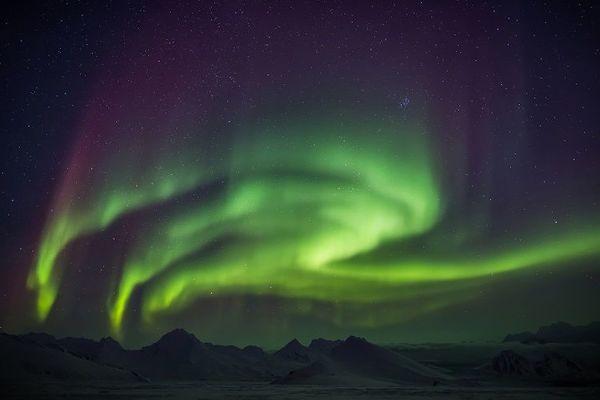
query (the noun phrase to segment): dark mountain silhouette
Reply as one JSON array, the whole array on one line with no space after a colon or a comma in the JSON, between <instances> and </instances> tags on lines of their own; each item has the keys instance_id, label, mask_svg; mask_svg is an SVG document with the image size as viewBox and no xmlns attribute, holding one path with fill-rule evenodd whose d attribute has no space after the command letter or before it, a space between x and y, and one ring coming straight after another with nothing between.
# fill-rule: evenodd
<instances>
[{"instance_id":1,"label":"dark mountain silhouette","mask_svg":"<svg viewBox=\"0 0 600 400\"><path fill-rule=\"evenodd\" d=\"M585 379L587 375L584 370L580 365L563 355L556 352L546 352L541 360L537 361L534 365L534 369L538 375L548 379L569 381Z\"/></svg>"},{"instance_id":2,"label":"dark mountain silhouette","mask_svg":"<svg viewBox=\"0 0 600 400\"><path fill-rule=\"evenodd\" d=\"M293 339L282 348L273 354L274 356L281 359L294 362L305 363L309 362L313 359L308 348L301 344L297 339Z\"/></svg>"},{"instance_id":3,"label":"dark mountain silhouette","mask_svg":"<svg viewBox=\"0 0 600 400\"><path fill-rule=\"evenodd\" d=\"M51 371L46 375L56 379L78 376L102 379L199 380L263 380L286 384L300 383L357 385L361 383L374 384L383 382L406 383L430 383L434 380L442 380L450 378L399 354L368 342L364 339L351 336L345 340L314 339L308 348L295 339L271 355L256 346L248 346L242 349L234 346L225 346L202 342L192 334L182 329L176 329L167 333L154 343L136 350L125 350L117 341L108 337L97 341L89 339L68 337L58 339L44 333L35 333L18 336L4 335L6 348L11 348L15 363L27 364L29 359L34 366L36 358L54 360L56 373ZM43 362L38 367L44 371L48 369ZM24 359L19 361L19 354L23 354Z\"/></svg>"},{"instance_id":4,"label":"dark mountain silhouette","mask_svg":"<svg viewBox=\"0 0 600 400\"><path fill-rule=\"evenodd\" d=\"M431 353L417 361L393 350L369 342L363 338L351 336L344 340L314 339L307 348L295 339L271 354L254 345L243 348L205 343L192 334L180 328L167 333L154 343L136 350L125 349L116 341L109 337L98 340L68 337L58 338L42 333L18 335L0 334L0 353L2 357L0 368L0 380L15 382L50 380L79 381L84 380L130 382L143 381L195 381L200 380L243 381L259 381L287 385L301 384L314 385L365 386L459 384L462 378L457 372L435 363ZM524 355L511 350L502 351L478 369L482 379L516 379L523 382L581 384L597 382L593 361L580 364L569 357L549 350L548 345L529 346L530 352ZM588 344L579 346L596 346Z\"/></svg>"},{"instance_id":5,"label":"dark mountain silhouette","mask_svg":"<svg viewBox=\"0 0 600 400\"><path fill-rule=\"evenodd\" d=\"M503 350L492 359L490 363L483 366L483 367L502 377L514 377L524 379L542 381L547 381L553 383L574 384L597 381L598 377L594 373L585 371L580 365L563 355L553 351L544 351L540 354L530 354L526 356L511 350Z\"/></svg>"},{"instance_id":6,"label":"dark mountain silhouette","mask_svg":"<svg viewBox=\"0 0 600 400\"><path fill-rule=\"evenodd\" d=\"M451 380L450 376L441 373L397 353L373 344L362 338L351 336L343 341L330 341L319 339L312 342L310 348L312 358L318 360L308 365L290 372L287 376L274 382L282 384L348 384L352 385L390 382L400 384L431 384L438 381Z\"/></svg>"},{"instance_id":7,"label":"dark mountain silhouette","mask_svg":"<svg viewBox=\"0 0 600 400\"><path fill-rule=\"evenodd\" d=\"M409 382L430 383L435 380L448 380L452 378L444 374L423 365L400 354L379 346L373 344L362 338L351 336L344 341L331 349L330 354L331 359L345 370L354 374L382 380L388 380L396 382Z\"/></svg>"},{"instance_id":8,"label":"dark mountain silhouette","mask_svg":"<svg viewBox=\"0 0 600 400\"><path fill-rule=\"evenodd\" d=\"M262 360L266 358L267 356L263 349L257 346L252 345L248 345L242 349L243 352L247 357L258 360Z\"/></svg>"},{"instance_id":9,"label":"dark mountain silhouette","mask_svg":"<svg viewBox=\"0 0 600 400\"><path fill-rule=\"evenodd\" d=\"M153 380L196 380L203 379L226 380L271 380L278 376L284 375L294 368L298 367L297 363L270 356L257 346L248 346L242 349L234 346L224 346L201 342L192 334L182 329L176 329L165 334L156 342L137 350L124 350L119 343L110 337L96 341L85 338L74 338L70 337L57 339L50 335L39 333L32 333L14 337L29 345L56 350L87 361L91 361L99 365L130 371L134 374Z\"/></svg>"},{"instance_id":10,"label":"dark mountain silhouette","mask_svg":"<svg viewBox=\"0 0 600 400\"><path fill-rule=\"evenodd\" d=\"M332 349L343 342L342 340L330 340L319 338L317 339L313 339L308 347L310 351L317 352L325 354L329 354Z\"/></svg>"},{"instance_id":11,"label":"dark mountain silhouette","mask_svg":"<svg viewBox=\"0 0 600 400\"><path fill-rule=\"evenodd\" d=\"M103 364L120 366L122 360L125 356L126 352L117 341L109 337L103 338L99 341L96 341L84 338L76 338L69 337L56 340L56 345L80 357Z\"/></svg>"},{"instance_id":12,"label":"dark mountain silhouette","mask_svg":"<svg viewBox=\"0 0 600 400\"><path fill-rule=\"evenodd\" d=\"M78 356L65 350L52 341L51 335L26 335L22 337L1 333L0 338L0 352L2 359L0 366L0 380L16 382L25 381L36 381L48 379L76 381L85 380L118 381L130 382L143 381L144 379L134 372L121 368L101 364Z\"/></svg>"},{"instance_id":13,"label":"dark mountain silhouette","mask_svg":"<svg viewBox=\"0 0 600 400\"><path fill-rule=\"evenodd\" d=\"M540 327L536 333L527 332L523 332L515 334L508 334L502 342L540 343L600 343L600 320L583 326L574 326L564 322L559 322L546 326Z\"/></svg>"},{"instance_id":14,"label":"dark mountain silhouette","mask_svg":"<svg viewBox=\"0 0 600 400\"><path fill-rule=\"evenodd\" d=\"M491 360L491 369L498 374L504 376L529 376L534 374L534 369L529 359L511 350L503 350Z\"/></svg>"},{"instance_id":15,"label":"dark mountain silhouette","mask_svg":"<svg viewBox=\"0 0 600 400\"><path fill-rule=\"evenodd\" d=\"M276 364L271 364L262 350L255 347L241 349L234 346L220 346L201 342L192 334L179 328L164 335L155 343L138 350L127 351L120 364L152 379L166 379L170 380L225 379L245 380L270 379L274 377L277 372Z\"/></svg>"}]
</instances>

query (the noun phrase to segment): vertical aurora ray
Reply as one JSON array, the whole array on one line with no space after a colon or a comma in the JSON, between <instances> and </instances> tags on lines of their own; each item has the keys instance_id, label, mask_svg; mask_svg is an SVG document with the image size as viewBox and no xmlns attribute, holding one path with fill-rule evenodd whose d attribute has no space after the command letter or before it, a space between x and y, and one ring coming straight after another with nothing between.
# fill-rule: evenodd
<instances>
[{"instance_id":1,"label":"vertical aurora ray","mask_svg":"<svg viewBox=\"0 0 600 400\"><path fill-rule=\"evenodd\" d=\"M74 211L70 205L63 209L59 208L56 212L57 216L50 219L42 240L36 265L28 277L28 288L38 289L37 314L39 319L44 320L48 314L56 297L59 283L60 271L56 271L59 267L57 261L60 254L70 242L79 236L103 229L124 213L149 204L166 199L175 194L190 188L195 179L187 173L177 185L163 184L158 176L153 177L152 183L144 186L138 185L135 191L127 187L116 188L109 191L106 197L85 211ZM155 184L155 177L159 183ZM185 177L190 178L187 182Z\"/></svg>"},{"instance_id":2,"label":"vertical aurora ray","mask_svg":"<svg viewBox=\"0 0 600 400\"><path fill-rule=\"evenodd\" d=\"M189 144L187 138L172 139L161 136L148 141L154 145L140 146L140 137L124 134L120 128L106 127L105 138L106 148L97 149L97 134L94 128L82 136L75 145L72 158L55 199L42 236L35 265L30 272L27 281L27 286L37 291L37 317L41 322L47 317L56 299L62 273L59 258L68 245L76 239L105 229L126 213L164 201L194 188L205 173L204 163L208 161L199 157L203 145L195 140L199 148L198 153L189 152L175 159L157 150L167 145L174 151ZM92 112L84 120L83 127L97 125L104 126L96 121L97 117ZM168 122L154 129L171 129ZM145 135L153 138L155 130L149 130Z\"/></svg>"},{"instance_id":3,"label":"vertical aurora ray","mask_svg":"<svg viewBox=\"0 0 600 400\"><path fill-rule=\"evenodd\" d=\"M202 98L191 92L188 82L194 71L183 67L178 62L185 64L185 58L172 57L173 54L185 54L176 46L163 42L153 47L152 55L170 57L172 62L146 65L147 54L138 54L137 50L148 39L144 34L130 36L124 49L116 50L112 56L120 57L127 56L128 60L102 73L90 89L90 95L75 131L76 137L72 153L52 204L41 239L35 263L27 278L27 286L37 292L36 317L41 321L46 319L57 298L62 272L59 260L62 252L76 239L104 230L124 215L144 207L163 202L196 187L210 169L212 158L207 153L209 147L198 133L207 128L197 119L198 114L190 115L187 104L165 109L164 104L174 104L193 97L195 101ZM151 20L146 22L147 26L154 26ZM191 148L195 151L178 151ZM174 158L171 153L180 153Z\"/></svg>"}]
</instances>

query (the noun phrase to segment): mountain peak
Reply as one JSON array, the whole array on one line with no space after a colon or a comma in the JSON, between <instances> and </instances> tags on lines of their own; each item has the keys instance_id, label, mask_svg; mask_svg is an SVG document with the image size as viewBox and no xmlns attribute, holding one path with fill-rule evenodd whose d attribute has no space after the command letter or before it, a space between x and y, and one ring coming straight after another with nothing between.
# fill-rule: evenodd
<instances>
[{"instance_id":1,"label":"mountain peak","mask_svg":"<svg viewBox=\"0 0 600 400\"><path fill-rule=\"evenodd\" d=\"M349 344L367 344L369 343L365 338L353 336L351 334L344 342L344 343Z\"/></svg>"},{"instance_id":2,"label":"mountain peak","mask_svg":"<svg viewBox=\"0 0 600 400\"><path fill-rule=\"evenodd\" d=\"M174 329L164 335L157 341L153 344L145 347L141 350L173 360L191 360L198 356L199 352L203 352L206 350L206 346L202 343L192 334L182 329Z\"/></svg>"},{"instance_id":3,"label":"mountain peak","mask_svg":"<svg viewBox=\"0 0 600 400\"><path fill-rule=\"evenodd\" d=\"M104 347L113 348L122 350L123 349L119 342L109 336L103 338L98 342Z\"/></svg>"},{"instance_id":4,"label":"mountain peak","mask_svg":"<svg viewBox=\"0 0 600 400\"><path fill-rule=\"evenodd\" d=\"M179 339L193 339L197 341L198 339L192 334L181 328L177 328L175 329L170 331L164 334L159 340L160 341L164 339L172 339L170 338Z\"/></svg>"},{"instance_id":5,"label":"mountain peak","mask_svg":"<svg viewBox=\"0 0 600 400\"><path fill-rule=\"evenodd\" d=\"M153 344L147 347L156 349L160 349L165 348L174 350L175 349L188 349L193 346L202 344L193 334L192 334L180 328L177 328L165 334L157 341Z\"/></svg>"},{"instance_id":6,"label":"mountain peak","mask_svg":"<svg viewBox=\"0 0 600 400\"><path fill-rule=\"evenodd\" d=\"M309 360L309 351L307 347L306 347L295 338L292 340L279 350L275 354L276 356L287 359L297 361L305 361Z\"/></svg>"},{"instance_id":7,"label":"mountain peak","mask_svg":"<svg viewBox=\"0 0 600 400\"><path fill-rule=\"evenodd\" d=\"M286 349L292 350L296 350L301 349L306 350L306 347L299 341L295 338L294 338L283 347L280 351Z\"/></svg>"}]
</instances>

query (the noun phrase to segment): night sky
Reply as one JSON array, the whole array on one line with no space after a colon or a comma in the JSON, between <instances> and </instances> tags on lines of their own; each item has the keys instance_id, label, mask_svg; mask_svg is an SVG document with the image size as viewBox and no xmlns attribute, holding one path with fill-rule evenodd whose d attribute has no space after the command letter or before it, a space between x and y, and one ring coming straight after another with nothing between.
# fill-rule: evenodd
<instances>
[{"instance_id":1,"label":"night sky","mask_svg":"<svg viewBox=\"0 0 600 400\"><path fill-rule=\"evenodd\" d=\"M277 346L294 338L364 336L376 342L486 340L560 320L578 324L600 319L600 7L594 2L355 2L191 3L135 2L60 2L2 5L0 63L2 82L0 137L0 326L10 332L38 331L95 338L111 335L130 346L143 344L178 326L193 332L205 342Z\"/></svg>"}]
</instances>

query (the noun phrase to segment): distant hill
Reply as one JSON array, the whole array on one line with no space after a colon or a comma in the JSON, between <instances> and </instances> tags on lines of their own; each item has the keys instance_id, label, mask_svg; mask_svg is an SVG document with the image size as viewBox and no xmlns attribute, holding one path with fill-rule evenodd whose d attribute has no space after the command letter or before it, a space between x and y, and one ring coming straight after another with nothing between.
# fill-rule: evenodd
<instances>
[{"instance_id":1,"label":"distant hill","mask_svg":"<svg viewBox=\"0 0 600 400\"><path fill-rule=\"evenodd\" d=\"M574 326L564 322L559 322L546 326L542 326L535 333L529 332L524 332L507 335L502 342L540 343L600 343L600 320L583 326Z\"/></svg>"}]
</instances>

